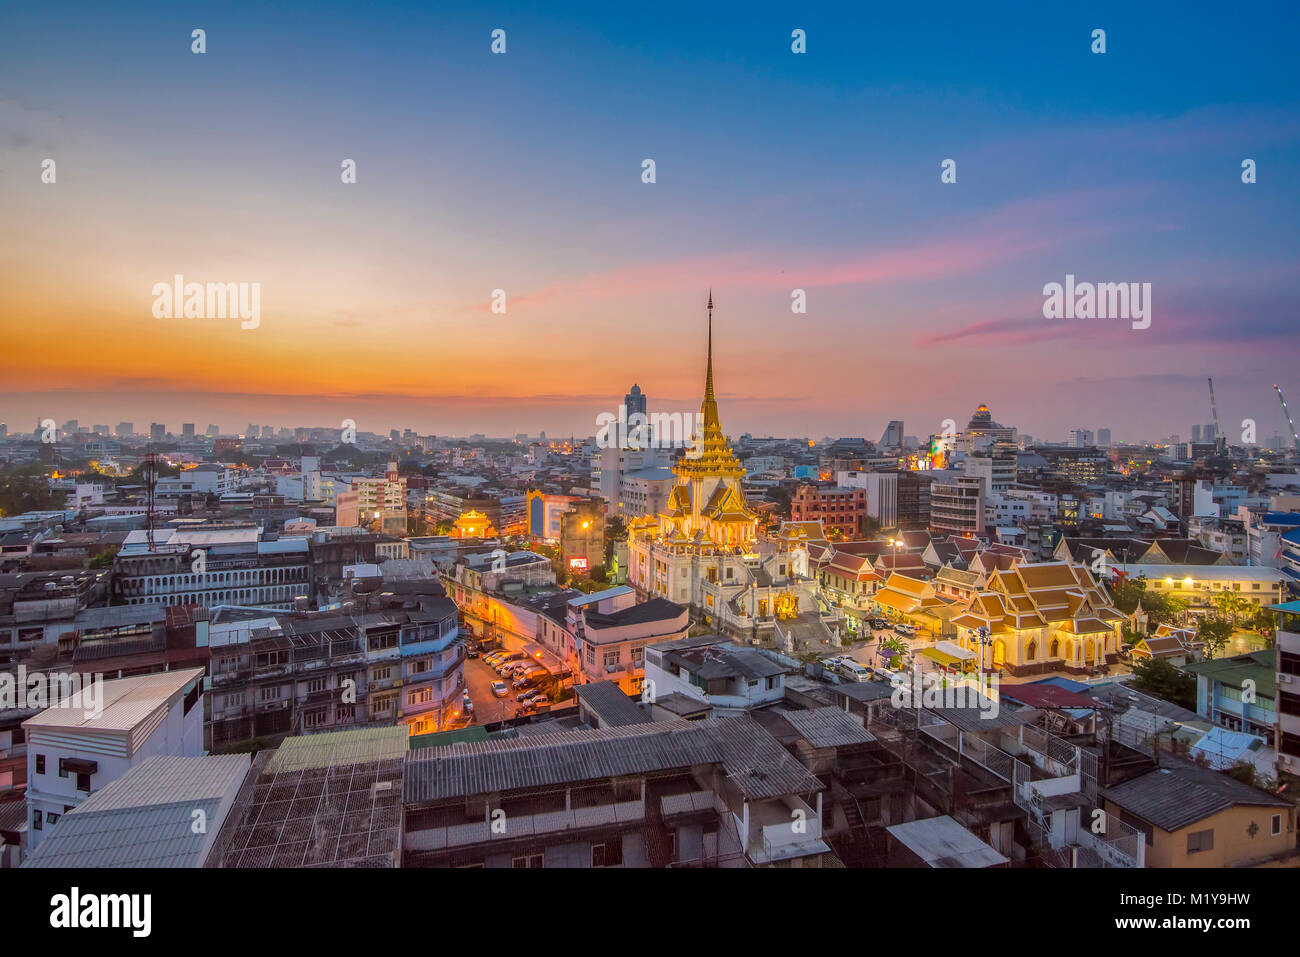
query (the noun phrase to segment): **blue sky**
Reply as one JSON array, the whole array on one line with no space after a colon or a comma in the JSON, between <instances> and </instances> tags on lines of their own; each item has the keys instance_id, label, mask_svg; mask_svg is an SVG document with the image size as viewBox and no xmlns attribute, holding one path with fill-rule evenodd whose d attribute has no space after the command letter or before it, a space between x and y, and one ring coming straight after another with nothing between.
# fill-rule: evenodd
<instances>
[{"instance_id":1,"label":"blue sky","mask_svg":"<svg viewBox=\"0 0 1300 957\"><path fill-rule=\"evenodd\" d=\"M906 11L803 9L799 4L572 6L543 14L526 5L351 4L328 12L309 4L127 5L7 8L0 16L0 207L7 211L0 313L13 328L13 390L0 396L0 417L60 416L156 418L161 406L233 429L245 421L330 422L447 432L584 431L636 380L669 412L698 402L703 291L716 288L723 422L732 432L877 435L892 417L924 435L986 401L999 419L1046 437L1079 426L1158 438L1209 418L1203 378L1213 373L1224 419L1253 416L1266 436L1279 427L1272 381L1296 388L1295 296L1300 125L1293 59L1298 13L1282 3L1230 11L1205 5L927 5ZM228 328L158 326L141 291L178 271L199 278L262 281L267 317L255 334ZM1042 286L1069 274L1096 281L1152 282L1153 328L1138 333L1121 324L1050 325L1040 316ZM31 171L47 156L59 157L59 185L46 188ZM489 291L502 287L515 303L506 317L486 316ZM51 353L43 330L67 322L71 347ZM358 160L357 186L339 185L341 158ZM808 290L808 315L790 314L790 289ZM490 30L507 30L507 55L490 55ZM206 29L208 53L191 55L189 31ZM1242 158L1258 162L1258 184L1240 183ZM942 159L957 160L957 184L939 183ZM807 30L807 55L790 53L792 29ZM655 158L657 183L640 183L642 158ZM1090 53L1092 29L1106 29L1107 53Z\"/></svg>"}]
</instances>

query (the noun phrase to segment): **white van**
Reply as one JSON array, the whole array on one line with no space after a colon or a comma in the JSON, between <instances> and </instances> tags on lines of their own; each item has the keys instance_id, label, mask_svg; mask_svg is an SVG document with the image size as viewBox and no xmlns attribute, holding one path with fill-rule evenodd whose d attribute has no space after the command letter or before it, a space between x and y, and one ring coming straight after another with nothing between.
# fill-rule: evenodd
<instances>
[{"instance_id":1,"label":"white van","mask_svg":"<svg viewBox=\"0 0 1300 957\"><path fill-rule=\"evenodd\" d=\"M838 665L839 673L847 679L858 682L864 682L869 681L871 677L871 673L868 669L857 662L849 658L840 658Z\"/></svg>"}]
</instances>

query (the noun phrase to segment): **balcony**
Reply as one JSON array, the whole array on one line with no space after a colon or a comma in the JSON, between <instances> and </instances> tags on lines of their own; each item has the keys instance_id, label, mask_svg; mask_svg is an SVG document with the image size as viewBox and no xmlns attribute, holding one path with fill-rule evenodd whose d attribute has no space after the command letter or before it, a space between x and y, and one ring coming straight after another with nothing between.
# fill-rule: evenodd
<instances>
[{"instance_id":1,"label":"balcony","mask_svg":"<svg viewBox=\"0 0 1300 957\"><path fill-rule=\"evenodd\" d=\"M593 828L633 825L645 822L645 806L643 801L637 800L562 811L506 816L504 832L493 833L491 821L486 821L429 828L407 833L406 846L415 851L438 851L502 841L510 841L559 834Z\"/></svg>"}]
</instances>

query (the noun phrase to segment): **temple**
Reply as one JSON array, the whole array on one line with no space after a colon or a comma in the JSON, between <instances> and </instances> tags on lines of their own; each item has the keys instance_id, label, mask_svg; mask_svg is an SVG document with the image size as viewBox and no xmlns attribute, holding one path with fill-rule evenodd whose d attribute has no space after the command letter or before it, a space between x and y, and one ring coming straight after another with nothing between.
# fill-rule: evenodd
<instances>
[{"instance_id":1,"label":"temple","mask_svg":"<svg viewBox=\"0 0 1300 957\"><path fill-rule=\"evenodd\" d=\"M689 607L696 622L731 636L789 644L789 633L777 624L815 614L816 603L807 572L806 550L781 539L770 541L760 539L758 515L746 502L742 481L747 471L735 455L721 427L714 384L712 319L713 301L709 294L705 383L700 428L692 446L673 468L676 481L659 516L636 519L629 523L629 582L642 598L661 597Z\"/></svg>"},{"instance_id":2,"label":"temple","mask_svg":"<svg viewBox=\"0 0 1300 957\"><path fill-rule=\"evenodd\" d=\"M741 483L745 470L734 454L721 428L714 389L712 351L712 297L710 292L708 304L708 335L705 391L701 409L702 426L690 450L673 469L678 482L669 495L666 511L658 517L661 536L668 542L735 548L751 546L757 535L758 516L747 506Z\"/></svg>"}]
</instances>

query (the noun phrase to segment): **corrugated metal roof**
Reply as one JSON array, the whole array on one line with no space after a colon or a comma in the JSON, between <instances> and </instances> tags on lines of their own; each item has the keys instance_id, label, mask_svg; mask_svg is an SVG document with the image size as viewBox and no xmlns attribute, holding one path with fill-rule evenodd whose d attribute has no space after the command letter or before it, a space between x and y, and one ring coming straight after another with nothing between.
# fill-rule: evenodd
<instances>
[{"instance_id":1,"label":"corrugated metal roof","mask_svg":"<svg viewBox=\"0 0 1300 957\"><path fill-rule=\"evenodd\" d=\"M875 738L865 729L860 720L853 717L842 709L835 707L824 707L810 710L784 712L783 717L807 743L816 748L835 747L873 742Z\"/></svg>"},{"instance_id":2,"label":"corrugated metal roof","mask_svg":"<svg viewBox=\"0 0 1300 957\"><path fill-rule=\"evenodd\" d=\"M97 715L88 712L85 705L94 704L84 693L78 706L70 706L75 697L59 702L68 706L51 707L23 723L26 728L54 727L93 731L128 731L149 720L152 715L182 693L186 687L203 674L203 668L192 668L106 681L102 683L101 712Z\"/></svg>"},{"instance_id":3,"label":"corrugated metal roof","mask_svg":"<svg viewBox=\"0 0 1300 957\"><path fill-rule=\"evenodd\" d=\"M178 801L167 804L78 814L74 811L64 816L24 863L24 867L124 868L129 867L195 867L201 864L201 852L208 839L208 833L193 833L194 811L201 810L210 817L216 814L221 802L216 798L197 801Z\"/></svg>"},{"instance_id":4,"label":"corrugated metal roof","mask_svg":"<svg viewBox=\"0 0 1300 957\"><path fill-rule=\"evenodd\" d=\"M284 740L273 756L267 769L268 773L278 774L290 771L371 762L403 757L409 751L409 732L405 724L393 727L378 727L291 737Z\"/></svg>"},{"instance_id":5,"label":"corrugated metal roof","mask_svg":"<svg viewBox=\"0 0 1300 957\"><path fill-rule=\"evenodd\" d=\"M118 779L96 792L69 814L140 807L177 801L188 801L234 793L251 765L249 754L190 756L155 755L146 759Z\"/></svg>"},{"instance_id":6,"label":"corrugated metal roof","mask_svg":"<svg viewBox=\"0 0 1300 957\"><path fill-rule=\"evenodd\" d=\"M202 864L202 852L222 825L221 810L231 805L251 764L247 754L194 757L152 756L60 818L24 866L35 867L196 867ZM195 810L206 815L206 830L194 833Z\"/></svg>"},{"instance_id":7,"label":"corrugated metal roof","mask_svg":"<svg viewBox=\"0 0 1300 957\"><path fill-rule=\"evenodd\" d=\"M1008 859L949 816L945 815L887 827L888 833L933 868L974 868L996 866L1007 863Z\"/></svg>"},{"instance_id":8,"label":"corrugated metal roof","mask_svg":"<svg viewBox=\"0 0 1300 957\"><path fill-rule=\"evenodd\" d=\"M1127 811L1166 831L1173 832L1235 805L1291 807L1289 802L1239 781L1222 773L1189 765L1177 765L1152 771L1113 787L1102 789L1101 795Z\"/></svg>"},{"instance_id":9,"label":"corrugated metal roof","mask_svg":"<svg viewBox=\"0 0 1300 957\"><path fill-rule=\"evenodd\" d=\"M460 744L408 754L404 801L410 804L495 792L556 786L616 776L660 771L700 764L722 764L728 779L748 798L770 797L822 789L822 784L751 718L742 716L709 723L685 724L675 721L556 733L552 735Z\"/></svg>"},{"instance_id":10,"label":"corrugated metal roof","mask_svg":"<svg viewBox=\"0 0 1300 957\"><path fill-rule=\"evenodd\" d=\"M580 703L595 712L602 725L614 726L640 724L645 723L650 716L612 680L579 685L574 689Z\"/></svg>"}]
</instances>

